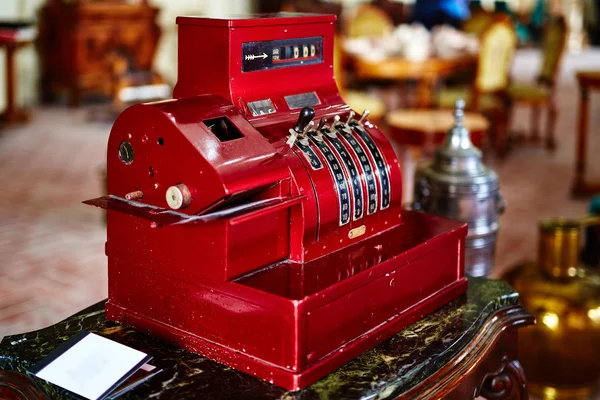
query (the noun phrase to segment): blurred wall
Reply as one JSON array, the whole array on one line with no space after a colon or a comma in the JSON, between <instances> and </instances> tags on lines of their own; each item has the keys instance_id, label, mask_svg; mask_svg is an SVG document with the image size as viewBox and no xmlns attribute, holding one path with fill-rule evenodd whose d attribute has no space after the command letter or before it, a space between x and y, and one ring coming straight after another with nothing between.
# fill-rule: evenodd
<instances>
[{"instance_id":1,"label":"blurred wall","mask_svg":"<svg viewBox=\"0 0 600 400\"><path fill-rule=\"evenodd\" d=\"M174 84L176 79L177 44L175 18L179 15L209 15L214 16L228 14L237 14L253 12L253 0L149 0L152 4L160 7L159 22L163 31L155 61L155 67L169 83ZM34 46L29 46L20 50L17 55L18 99L19 104L33 105L37 102L39 95L38 91L39 65L38 57ZM46 0L0 0L0 20L9 20L20 19L37 20L37 11L44 4ZM5 63L6 63L4 50L0 50L0 109L5 109Z\"/></svg>"}]
</instances>

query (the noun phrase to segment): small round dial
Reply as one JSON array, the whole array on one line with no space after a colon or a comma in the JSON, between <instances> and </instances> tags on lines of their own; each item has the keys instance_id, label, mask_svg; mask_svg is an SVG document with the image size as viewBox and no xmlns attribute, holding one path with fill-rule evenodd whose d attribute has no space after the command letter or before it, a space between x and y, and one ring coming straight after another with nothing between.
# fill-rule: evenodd
<instances>
[{"instance_id":1,"label":"small round dial","mask_svg":"<svg viewBox=\"0 0 600 400\"><path fill-rule=\"evenodd\" d=\"M130 142L126 141L124 141L120 143L119 148L119 157L122 162L127 165L132 163L134 159L134 151L133 147Z\"/></svg>"}]
</instances>

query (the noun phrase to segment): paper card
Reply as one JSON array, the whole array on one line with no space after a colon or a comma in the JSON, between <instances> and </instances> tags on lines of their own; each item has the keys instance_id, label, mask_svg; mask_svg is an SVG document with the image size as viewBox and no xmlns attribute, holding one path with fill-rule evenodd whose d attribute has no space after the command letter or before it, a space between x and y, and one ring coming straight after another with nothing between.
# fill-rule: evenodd
<instances>
[{"instance_id":1,"label":"paper card","mask_svg":"<svg viewBox=\"0 0 600 400\"><path fill-rule=\"evenodd\" d=\"M103 337L85 331L81 331L69 339L29 370L38 377L77 394L91 400L102 399L152 358L144 353Z\"/></svg>"}]
</instances>

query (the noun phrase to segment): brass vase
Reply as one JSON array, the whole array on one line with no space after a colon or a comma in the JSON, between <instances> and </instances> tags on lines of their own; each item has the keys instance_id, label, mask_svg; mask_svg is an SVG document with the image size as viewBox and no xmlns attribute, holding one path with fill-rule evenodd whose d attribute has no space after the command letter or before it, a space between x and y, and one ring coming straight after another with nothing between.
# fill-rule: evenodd
<instances>
[{"instance_id":1,"label":"brass vase","mask_svg":"<svg viewBox=\"0 0 600 400\"><path fill-rule=\"evenodd\" d=\"M595 219L579 220L550 219L541 221L539 225L539 262L520 265L506 275L505 279L518 291L523 305L536 319L536 325L522 330L519 334L519 357L526 373L530 393L544 399L591 399L595 392L600 372L600 274L580 266L579 253L581 230L584 225L599 222Z\"/></svg>"}]
</instances>

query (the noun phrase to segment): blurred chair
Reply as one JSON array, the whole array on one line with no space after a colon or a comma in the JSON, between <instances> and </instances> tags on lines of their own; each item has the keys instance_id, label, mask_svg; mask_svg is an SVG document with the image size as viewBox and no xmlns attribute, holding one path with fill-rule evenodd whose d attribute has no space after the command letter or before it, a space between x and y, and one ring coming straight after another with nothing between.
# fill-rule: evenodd
<instances>
[{"instance_id":1,"label":"blurred chair","mask_svg":"<svg viewBox=\"0 0 600 400\"><path fill-rule=\"evenodd\" d=\"M411 21L413 10L414 5L409 2L398 1L396 0L374 0L374 4L379 7L386 12L393 22L394 26L402 24L410 23Z\"/></svg>"},{"instance_id":2,"label":"blurred chair","mask_svg":"<svg viewBox=\"0 0 600 400\"><path fill-rule=\"evenodd\" d=\"M386 110L386 105L379 97L363 90L349 90L350 83L344 68L345 63L342 45L342 38L336 36L334 54L334 71L339 90L345 102L356 112L360 113L366 109L371 110L370 119L377 122L382 120ZM394 28L393 20L383 9L376 5L364 3L356 7L351 14L343 20L343 31L348 38L365 37L380 37L391 33Z\"/></svg>"},{"instance_id":3,"label":"blurred chair","mask_svg":"<svg viewBox=\"0 0 600 400\"><path fill-rule=\"evenodd\" d=\"M462 29L465 33L472 34L479 37L488 27L494 20L495 14L481 9L472 12L471 17L462 24Z\"/></svg>"},{"instance_id":4,"label":"blurred chair","mask_svg":"<svg viewBox=\"0 0 600 400\"><path fill-rule=\"evenodd\" d=\"M531 132L530 141L539 142L540 138L539 132L540 116L540 110L546 107L548 113L546 131L546 147L550 150L555 149L555 141L554 134L557 112L554 96L554 89L561 59L564 52L567 34L567 26L563 17L557 17L548 21L544 29L542 48L543 62L536 82L528 83L516 83L509 85L508 90L509 99L513 107L523 105L531 107Z\"/></svg>"},{"instance_id":5,"label":"blurred chair","mask_svg":"<svg viewBox=\"0 0 600 400\"><path fill-rule=\"evenodd\" d=\"M334 76L340 93L345 102L357 113L361 113L366 109L371 110L370 119L377 123L382 120L386 110L385 103L377 97L364 91L352 90L348 90L347 74L344 68L344 54L342 48L342 39L337 35L334 40Z\"/></svg>"},{"instance_id":6,"label":"blurred chair","mask_svg":"<svg viewBox=\"0 0 600 400\"><path fill-rule=\"evenodd\" d=\"M389 15L380 7L370 4L365 3L358 6L349 17L345 18L343 22L343 30L346 37L353 38L365 36L376 37L384 36L392 32L394 28L393 22Z\"/></svg>"},{"instance_id":7,"label":"blurred chair","mask_svg":"<svg viewBox=\"0 0 600 400\"><path fill-rule=\"evenodd\" d=\"M477 69L473 83L467 86L441 88L438 94L437 105L442 108L453 108L457 100L461 98L465 100L468 110L482 113L492 121L494 140L494 146L499 153L505 151L506 134L509 112L507 97L507 90L509 85L510 71L514 53L516 49L517 39L514 27L508 16L499 14L494 17L494 20L481 35Z\"/></svg>"},{"instance_id":8,"label":"blurred chair","mask_svg":"<svg viewBox=\"0 0 600 400\"><path fill-rule=\"evenodd\" d=\"M424 150L428 155L432 154L435 148L443 143L448 132L455 125L455 118L449 110L405 109L388 112L385 117L388 128L386 133L396 144L414 147L419 151ZM469 131L472 144L481 149L485 148L486 135L489 128L489 123L484 116L478 113L465 113L461 124Z\"/></svg>"}]
</instances>

